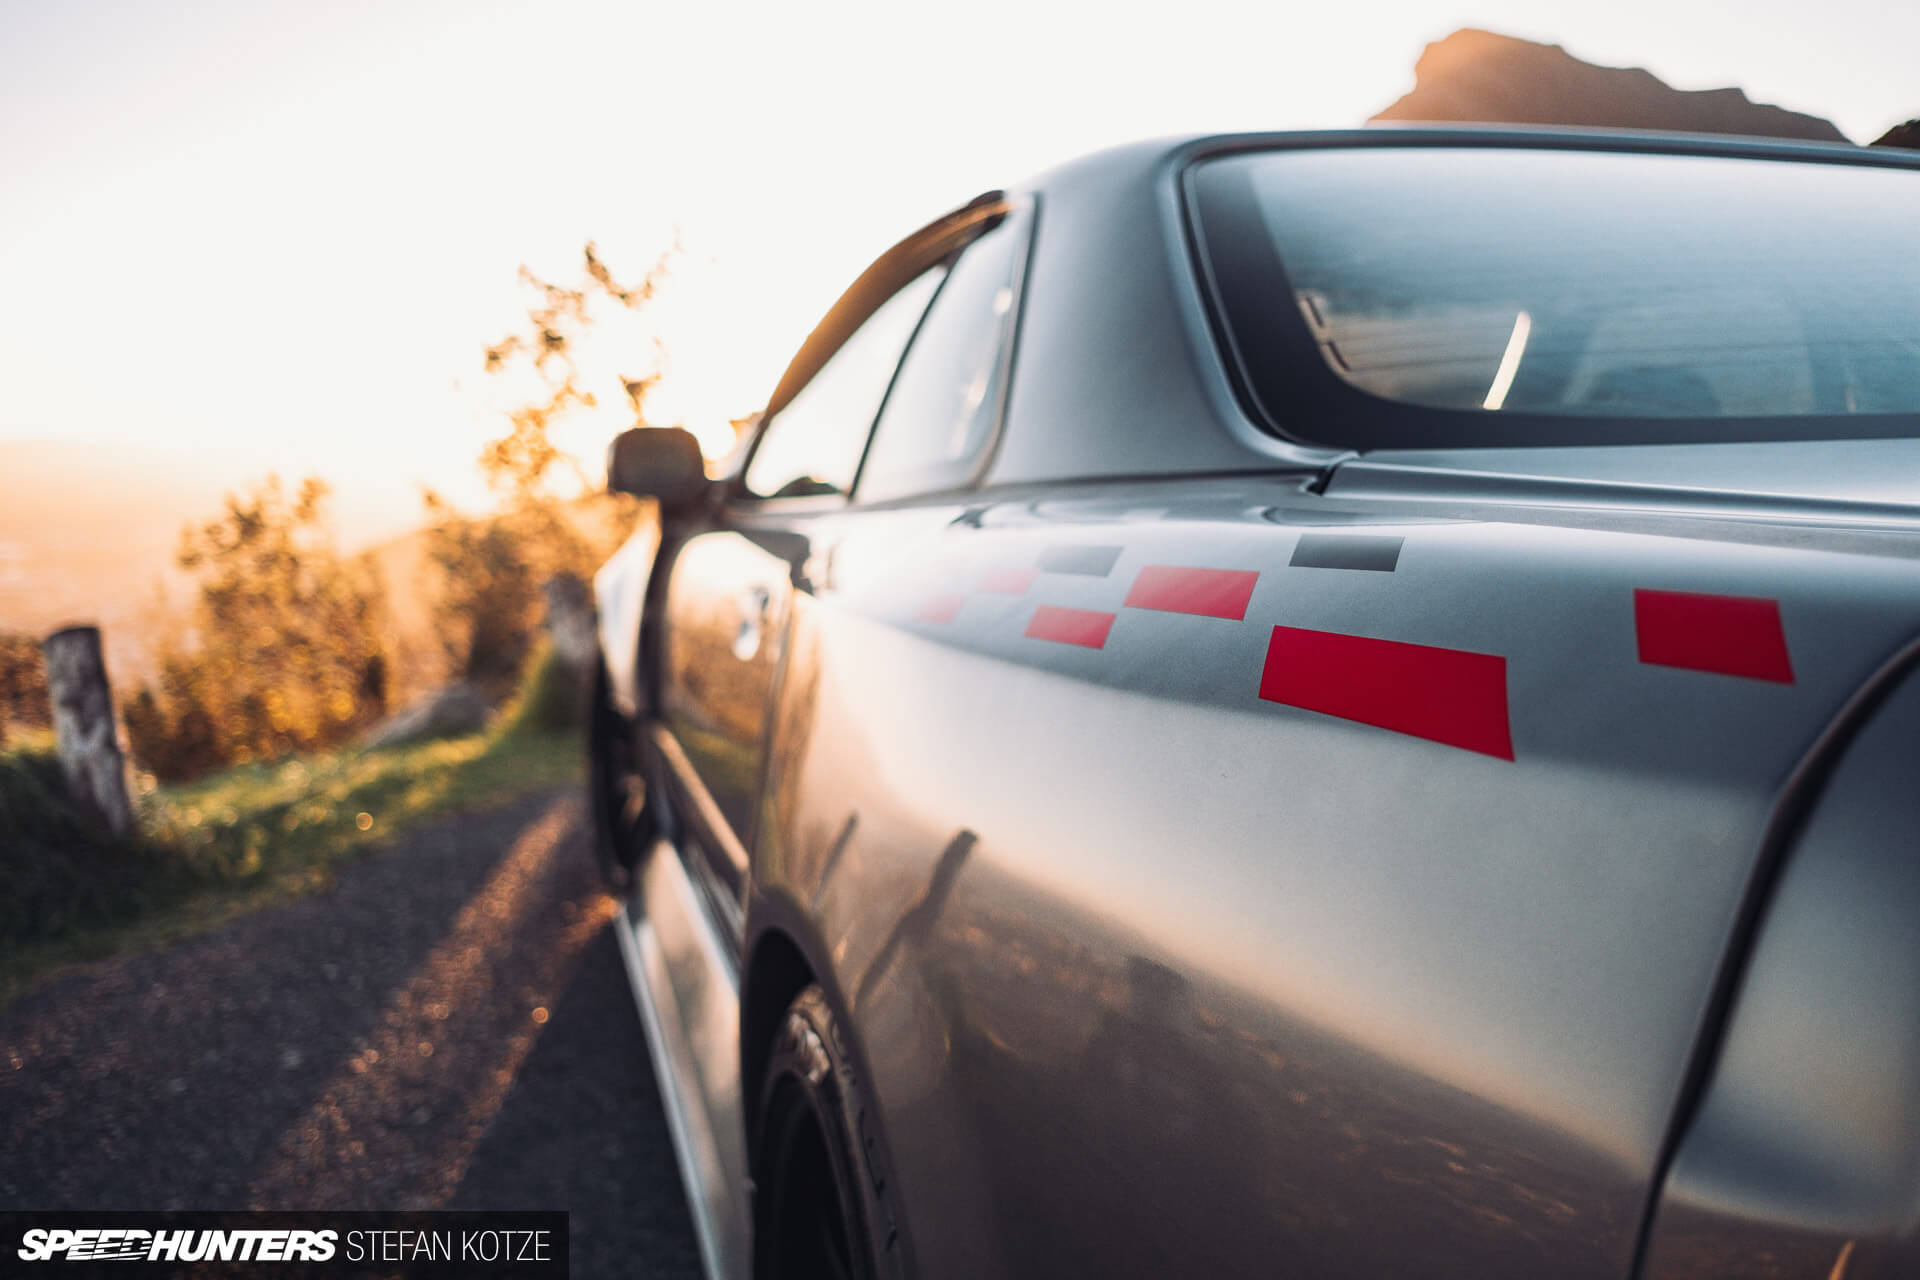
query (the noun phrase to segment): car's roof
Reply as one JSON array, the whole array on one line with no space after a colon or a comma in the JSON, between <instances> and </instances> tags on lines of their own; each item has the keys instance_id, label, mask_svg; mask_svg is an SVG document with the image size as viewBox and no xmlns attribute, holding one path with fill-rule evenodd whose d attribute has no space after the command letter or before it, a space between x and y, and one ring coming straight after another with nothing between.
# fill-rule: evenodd
<instances>
[{"instance_id":1,"label":"car's roof","mask_svg":"<svg viewBox=\"0 0 1920 1280\"><path fill-rule=\"evenodd\" d=\"M1649 154L1691 154L1920 168L1920 150L1696 132L1547 125L1383 122L1350 129L1265 131L1171 135L1113 146L1064 162L1021 184L1020 190L1039 191L1082 171L1110 169L1138 171L1207 154L1283 148L1443 146L1602 150Z\"/></svg>"}]
</instances>

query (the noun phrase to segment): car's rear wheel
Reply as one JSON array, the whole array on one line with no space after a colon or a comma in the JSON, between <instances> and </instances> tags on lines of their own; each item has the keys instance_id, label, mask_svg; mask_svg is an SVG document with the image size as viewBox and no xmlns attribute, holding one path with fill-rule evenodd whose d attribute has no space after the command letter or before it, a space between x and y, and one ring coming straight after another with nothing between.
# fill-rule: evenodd
<instances>
[{"instance_id":1,"label":"car's rear wheel","mask_svg":"<svg viewBox=\"0 0 1920 1280\"><path fill-rule=\"evenodd\" d=\"M598 667L592 693L588 735L589 800L593 816L595 860L609 885L619 890L627 885L634 865L653 831L653 816L643 783L631 721L613 708L605 665Z\"/></svg>"},{"instance_id":2,"label":"car's rear wheel","mask_svg":"<svg viewBox=\"0 0 1920 1280\"><path fill-rule=\"evenodd\" d=\"M875 1152L855 1136L864 1132L862 1094L837 1023L820 986L809 986L794 1000L772 1048L761 1094L754 1154L754 1275L757 1280L875 1280L900 1274L898 1242L887 1198L887 1180L874 1163Z\"/></svg>"}]
</instances>

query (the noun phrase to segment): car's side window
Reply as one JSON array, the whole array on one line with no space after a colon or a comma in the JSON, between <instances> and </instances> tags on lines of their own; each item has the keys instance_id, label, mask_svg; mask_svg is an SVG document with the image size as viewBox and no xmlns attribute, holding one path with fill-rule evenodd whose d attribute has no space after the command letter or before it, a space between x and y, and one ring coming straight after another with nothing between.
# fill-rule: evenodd
<instances>
[{"instance_id":1,"label":"car's side window","mask_svg":"<svg viewBox=\"0 0 1920 1280\"><path fill-rule=\"evenodd\" d=\"M858 483L861 501L879 501L958 487L967 483L990 442L999 416L1007 370L1016 288L1028 241L1029 212L1023 209L1011 214L972 243L954 265L908 349L886 400Z\"/></svg>"},{"instance_id":2,"label":"car's side window","mask_svg":"<svg viewBox=\"0 0 1920 1280\"><path fill-rule=\"evenodd\" d=\"M871 430L908 342L946 272L944 264L921 273L875 310L770 420L746 470L745 489L756 498L779 498L844 493L850 490Z\"/></svg>"}]
</instances>

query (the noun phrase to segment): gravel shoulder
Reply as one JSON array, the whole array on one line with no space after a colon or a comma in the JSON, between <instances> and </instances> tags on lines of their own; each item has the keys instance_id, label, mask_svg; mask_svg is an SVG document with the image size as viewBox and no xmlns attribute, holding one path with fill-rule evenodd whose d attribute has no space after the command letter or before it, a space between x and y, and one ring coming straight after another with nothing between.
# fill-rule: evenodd
<instances>
[{"instance_id":1,"label":"gravel shoulder","mask_svg":"<svg viewBox=\"0 0 1920 1280\"><path fill-rule=\"evenodd\" d=\"M286 1208L561 1208L571 1210L575 1275L698 1276L698 1257L640 1025L610 927L612 906L592 872L582 807L571 789L425 827L342 870L332 889L155 951L126 955L54 979L0 1014L0 1207L15 1209Z\"/></svg>"}]
</instances>

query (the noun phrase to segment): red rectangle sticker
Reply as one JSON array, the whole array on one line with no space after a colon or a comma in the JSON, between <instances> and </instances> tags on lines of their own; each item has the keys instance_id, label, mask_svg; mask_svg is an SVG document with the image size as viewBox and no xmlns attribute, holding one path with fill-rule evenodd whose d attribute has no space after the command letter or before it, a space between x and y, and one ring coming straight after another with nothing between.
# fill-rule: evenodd
<instances>
[{"instance_id":1,"label":"red rectangle sticker","mask_svg":"<svg viewBox=\"0 0 1920 1280\"><path fill-rule=\"evenodd\" d=\"M1123 603L1130 607L1184 613L1236 620L1244 619L1250 598L1259 576L1256 571L1192 568L1156 565L1143 567Z\"/></svg>"},{"instance_id":2,"label":"red rectangle sticker","mask_svg":"<svg viewBox=\"0 0 1920 1280\"><path fill-rule=\"evenodd\" d=\"M1514 759L1508 711L1505 657L1345 634L1279 626L1273 630L1259 689L1260 698L1394 731L1508 760Z\"/></svg>"},{"instance_id":3,"label":"red rectangle sticker","mask_svg":"<svg viewBox=\"0 0 1920 1280\"><path fill-rule=\"evenodd\" d=\"M1103 648L1115 618L1111 613L1048 605L1042 605L1037 608L1024 633L1028 637L1098 649Z\"/></svg>"},{"instance_id":4,"label":"red rectangle sticker","mask_svg":"<svg viewBox=\"0 0 1920 1280\"><path fill-rule=\"evenodd\" d=\"M932 597L923 602L917 610L915 616L918 621L944 624L953 622L965 602L966 596L958 594L946 594Z\"/></svg>"},{"instance_id":5,"label":"red rectangle sticker","mask_svg":"<svg viewBox=\"0 0 1920 1280\"><path fill-rule=\"evenodd\" d=\"M1642 663L1710 672L1789 684L1794 678L1777 600L1764 598L1637 589L1634 594L1638 654Z\"/></svg>"}]
</instances>

